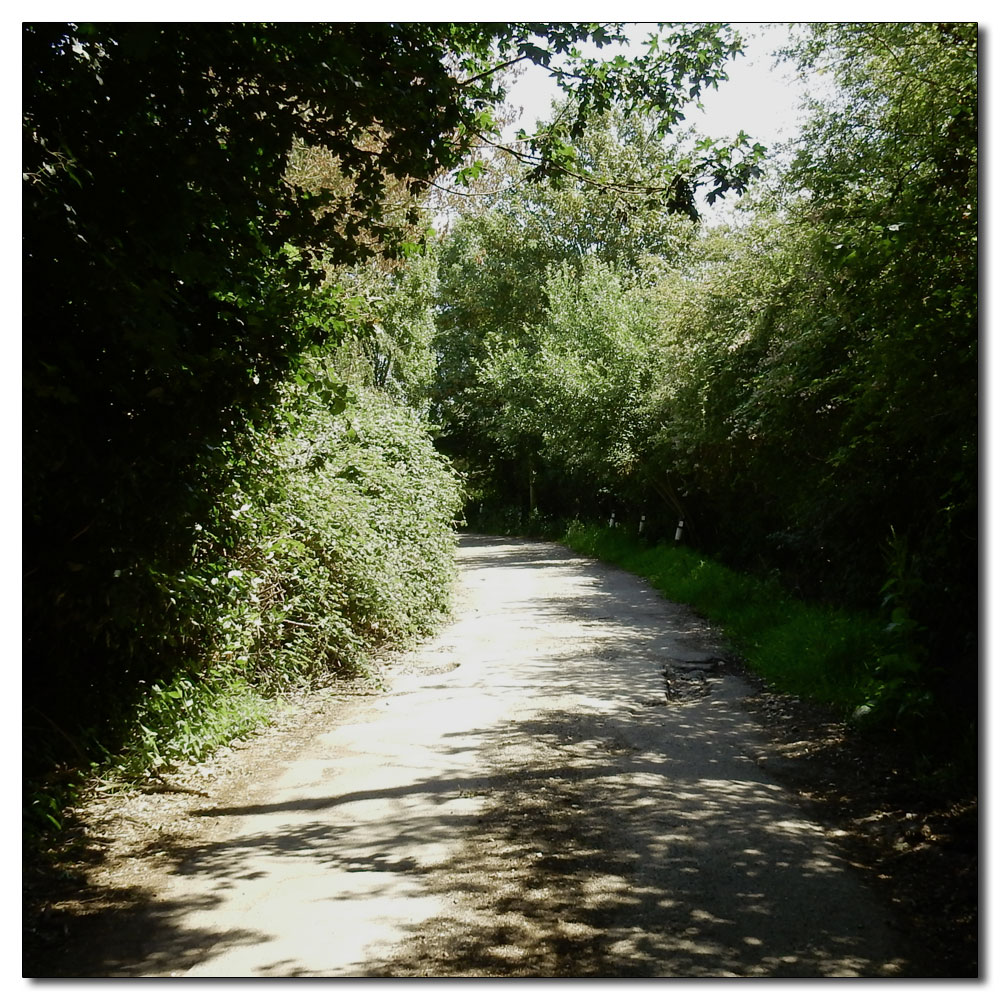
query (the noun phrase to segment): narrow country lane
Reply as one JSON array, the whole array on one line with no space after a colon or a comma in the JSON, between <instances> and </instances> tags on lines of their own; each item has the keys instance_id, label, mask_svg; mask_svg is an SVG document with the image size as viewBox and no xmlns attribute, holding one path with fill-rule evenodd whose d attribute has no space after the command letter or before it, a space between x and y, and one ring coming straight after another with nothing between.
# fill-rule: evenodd
<instances>
[{"instance_id":1,"label":"narrow country lane","mask_svg":"<svg viewBox=\"0 0 1000 1000\"><path fill-rule=\"evenodd\" d=\"M643 977L907 975L903 952L879 904L796 800L756 764L763 739L739 704L749 685L723 663L724 649L702 620L660 598L641 580L549 544L465 535L459 550L461 577L457 618L440 636L395 663L387 693L350 704L336 724L226 805L202 798L191 807L218 832L178 853L153 906L159 914L140 961L123 961L110 975L199 977L369 976Z\"/></svg>"}]
</instances>

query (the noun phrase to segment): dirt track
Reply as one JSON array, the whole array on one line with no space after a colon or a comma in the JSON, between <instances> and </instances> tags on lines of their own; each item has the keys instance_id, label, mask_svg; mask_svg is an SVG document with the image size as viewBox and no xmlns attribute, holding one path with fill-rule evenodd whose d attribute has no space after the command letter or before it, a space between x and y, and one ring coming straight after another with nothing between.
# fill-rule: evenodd
<instances>
[{"instance_id":1,"label":"dirt track","mask_svg":"<svg viewBox=\"0 0 1000 1000\"><path fill-rule=\"evenodd\" d=\"M834 837L805 815L796 798L759 767L766 741L740 703L751 689L725 662L725 650L701 620L660 598L640 580L546 544L466 536L459 551L462 576L456 621L435 640L393 664L387 693L338 704L323 723L303 731L302 745L226 794L189 797L187 837L163 845L143 905L107 919L101 954L78 974L126 976L515 976L519 977L906 976L902 947L879 901L837 853Z\"/></svg>"}]
</instances>

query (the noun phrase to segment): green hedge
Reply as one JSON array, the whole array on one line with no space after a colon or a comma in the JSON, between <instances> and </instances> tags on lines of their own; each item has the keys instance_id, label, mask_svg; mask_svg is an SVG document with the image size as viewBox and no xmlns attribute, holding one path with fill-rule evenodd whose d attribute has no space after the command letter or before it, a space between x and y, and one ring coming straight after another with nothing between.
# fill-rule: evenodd
<instances>
[{"instance_id":1,"label":"green hedge","mask_svg":"<svg viewBox=\"0 0 1000 1000\"><path fill-rule=\"evenodd\" d=\"M43 722L25 733L36 767L28 771L27 808L31 824L59 825L61 806L71 795L66 778L99 771L125 781L170 767L173 762L194 759L265 722L283 691L322 684L328 677L363 673L372 650L405 644L433 629L448 609L454 570L454 521L461 509L461 481L434 448L424 423L414 411L377 389L345 387L317 355L286 385L275 421L268 429L249 432L227 456L228 484L216 497L209 516L190 526L190 556L182 566L124 565L115 570L111 601L117 612L101 625L108 667L100 677L76 676L80 697L94 684L103 683L102 710L55 722L41 707L34 713Z\"/></svg>"}]
</instances>

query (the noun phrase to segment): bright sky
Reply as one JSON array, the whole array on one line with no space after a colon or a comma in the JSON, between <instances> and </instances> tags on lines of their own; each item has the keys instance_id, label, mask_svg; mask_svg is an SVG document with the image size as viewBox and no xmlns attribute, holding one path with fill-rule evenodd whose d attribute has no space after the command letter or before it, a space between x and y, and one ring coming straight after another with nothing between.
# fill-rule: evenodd
<instances>
[{"instance_id":1,"label":"bright sky","mask_svg":"<svg viewBox=\"0 0 1000 1000\"><path fill-rule=\"evenodd\" d=\"M740 28L745 40L745 54L729 64L729 80L703 96L704 113L696 111L689 119L690 123L713 137L735 136L741 128L755 140L769 146L793 137L799 115L799 104L804 95L803 86L796 79L793 68L786 64L776 66L771 53L787 40L787 29L782 25L766 26L749 24Z\"/></svg>"},{"instance_id":2,"label":"bright sky","mask_svg":"<svg viewBox=\"0 0 1000 1000\"><path fill-rule=\"evenodd\" d=\"M730 63L728 80L716 91L710 90L703 96L704 114L693 108L687 123L714 137L734 136L742 129L754 139L768 145L791 136L797 120L797 108L802 92L789 66L774 68L771 53L787 36L782 25L770 27L755 23L745 23L739 29L745 40L745 55ZM558 92L545 70L531 65L511 90L510 102L525 109L519 126L529 129L537 119L547 117L551 100ZM631 33L641 41L656 25L639 21Z\"/></svg>"},{"instance_id":3,"label":"bright sky","mask_svg":"<svg viewBox=\"0 0 1000 1000\"><path fill-rule=\"evenodd\" d=\"M729 78L715 90L710 89L702 95L703 111L692 105L683 127L694 127L699 133L715 138L733 138L741 131L773 150L778 143L794 138L799 118L799 106L804 94L804 87L789 64L776 65L772 54L787 38L787 29L781 24L767 25L749 21L738 26L744 41L744 53L728 65ZM548 117L551 101L559 92L546 70L531 64L512 88L508 102L524 109L521 119L505 129L505 137L511 139L520 126L530 131L536 121ZM723 219L733 199L724 199L712 207L702 203L701 209L706 220ZM629 33L640 43L655 27L655 23L637 22Z\"/></svg>"}]
</instances>

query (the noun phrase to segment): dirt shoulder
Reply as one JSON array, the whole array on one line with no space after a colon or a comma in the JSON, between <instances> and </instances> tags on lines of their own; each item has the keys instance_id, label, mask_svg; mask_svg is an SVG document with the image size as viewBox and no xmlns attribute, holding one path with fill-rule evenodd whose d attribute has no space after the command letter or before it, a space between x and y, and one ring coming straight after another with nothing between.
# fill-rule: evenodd
<instances>
[{"instance_id":1,"label":"dirt shoulder","mask_svg":"<svg viewBox=\"0 0 1000 1000\"><path fill-rule=\"evenodd\" d=\"M746 700L746 707L767 731L773 747L761 766L798 793L808 812L838 834L838 843L854 865L876 884L900 926L906 927L920 961L920 975L937 978L962 978L979 976L979 802L974 792L919 778L905 755L893 747L879 744L850 729L831 712L791 696L768 692L762 688Z\"/></svg>"},{"instance_id":2,"label":"dirt shoulder","mask_svg":"<svg viewBox=\"0 0 1000 1000\"><path fill-rule=\"evenodd\" d=\"M43 856L29 859L24 872L24 975L41 977L161 974L154 965L144 966L150 935L159 931L171 881L203 845L233 839L246 805L268 779L326 735L372 714L383 688L342 684L300 697L271 729L222 750L202 764L181 766L166 783L124 793L102 794L95 788L81 803L64 832L51 840ZM751 692L740 701L766 738L757 744L757 766L796 796L808 816L825 829L840 853L877 893L908 942L914 975L941 978L977 976L978 828L976 800L915 782L897 753L864 740L818 708L769 692L751 678L742 677ZM466 920L489 916L493 921L490 953L453 955L462 927L413 935L407 947L368 965L366 975L475 975L524 975L528 923L549 906L560 940L530 942L536 975L599 975L615 942L595 931L597 906L570 921L571 903L550 889L581 858L603 859L591 874L611 886L617 877L608 848L593 820L576 819L593 804L580 800L569 750L594 744L573 720L574 732L548 722L531 730L535 744L530 781L503 781L520 766L517 747L494 740L494 779L461 794L478 796L483 804L478 819L470 815L461 885L450 860L428 876L438 891L459 896L476 888L476 908L488 904L489 914L470 908ZM396 656L384 664L386 685L440 675L444 690L452 666L448 648L439 648L432 657ZM206 940L173 938L180 966L194 963ZM638 751L608 733L601 736L608 759ZM681 702L703 696L697 683L672 695ZM536 763L549 759L563 762L541 773ZM634 708L631 714L662 711L653 704ZM540 555L523 550L518 559L539 562ZM479 873L481 886L468 882L473 869ZM466 594L460 613L475 605ZM604 840L620 836L610 826ZM494 918L506 906L505 921Z\"/></svg>"},{"instance_id":3,"label":"dirt shoulder","mask_svg":"<svg viewBox=\"0 0 1000 1000\"><path fill-rule=\"evenodd\" d=\"M224 836L226 824L200 814L206 800L221 809L238 806L259 783L302 750L318 734L338 725L355 704L376 698L376 685L342 682L320 691L297 693L269 727L220 749L203 763L177 765L164 780L121 791L110 791L93 782L71 813L63 831L48 837L43 854L26 858L22 882L24 902L23 975L34 978L72 978L114 974L114 965L140 958L156 922L145 919L146 909L159 898L172 874L171 860L186 847Z\"/></svg>"}]
</instances>

